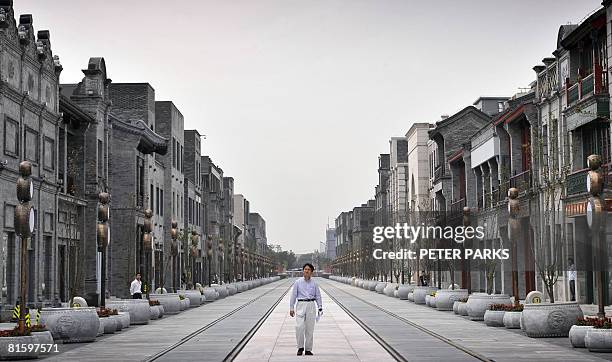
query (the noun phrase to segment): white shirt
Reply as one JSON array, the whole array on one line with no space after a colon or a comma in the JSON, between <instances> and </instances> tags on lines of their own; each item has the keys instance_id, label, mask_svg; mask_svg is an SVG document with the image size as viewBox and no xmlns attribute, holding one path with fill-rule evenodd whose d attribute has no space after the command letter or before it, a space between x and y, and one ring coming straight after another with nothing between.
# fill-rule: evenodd
<instances>
[{"instance_id":1,"label":"white shirt","mask_svg":"<svg viewBox=\"0 0 612 362\"><path fill-rule=\"evenodd\" d=\"M133 295L136 293L138 293L142 294L141 288L142 284L140 280L134 279L131 284L130 289L130 294Z\"/></svg>"},{"instance_id":2,"label":"white shirt","mask_svg":"<svg viewBox=\"0 0 612 362\"><path fill-rule=\"evenodd\" d=\"M568 280L573 281L571 280L576 281L577 273L576 274L576 269L574 264L573 264L569 266L568 275Z\"/></svg>"}]
</instances>

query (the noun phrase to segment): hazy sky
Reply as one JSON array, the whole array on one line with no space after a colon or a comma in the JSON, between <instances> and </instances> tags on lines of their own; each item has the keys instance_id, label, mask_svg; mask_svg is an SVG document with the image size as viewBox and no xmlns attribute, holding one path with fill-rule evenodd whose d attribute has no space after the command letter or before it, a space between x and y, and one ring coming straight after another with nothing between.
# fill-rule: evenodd
<instances>
[{"instance_id":1,"label":"hazy sky","mask_svg":"<svg viewBox=\"0 0 612 362\"><path fill-rule=\"evenodd\" d=\"M117 82L150 82L155 89L157 100L173 100L185 117L185 128L195 128L207 136L202 150L235 179L236 191L251 201L252 212L259 212L266 219L268 241L299 253L316 250L325 236L325 226L339 214L372 198L377 180L377 155L389 151L388 138L405 134L412 122L436 122L442 114L450 114L472 103L478 96L511 95L535 79L532 67L554 50L559 25L578 22L600 5L601 0L490 1L326 0L160 1L156 0L56 1L15 0L16 13L33 13L35 30L50 29L53 53L60 56L64 69L62 83L78 82L90 56L104 56L110 78Z\"/></svg>"}]
</instances>

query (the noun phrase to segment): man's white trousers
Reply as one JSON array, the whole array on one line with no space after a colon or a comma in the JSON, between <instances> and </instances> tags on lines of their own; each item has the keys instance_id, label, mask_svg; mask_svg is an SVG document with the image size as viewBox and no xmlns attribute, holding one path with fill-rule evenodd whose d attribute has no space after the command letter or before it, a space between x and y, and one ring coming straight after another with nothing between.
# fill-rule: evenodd
<instances>
[{"instance_id":1,"label":"man's white trousers","mask_svg":"<svg viewBox=\"0 0 612 362\"><path fill-rule=\"evenodd\" d=\"M298 348L303 348L307 351L312 351L313 343L313 335L316 317L317 313L316 304L314 301L298 301L296 307L296 336Z\"/></svg>"}]
</instances>

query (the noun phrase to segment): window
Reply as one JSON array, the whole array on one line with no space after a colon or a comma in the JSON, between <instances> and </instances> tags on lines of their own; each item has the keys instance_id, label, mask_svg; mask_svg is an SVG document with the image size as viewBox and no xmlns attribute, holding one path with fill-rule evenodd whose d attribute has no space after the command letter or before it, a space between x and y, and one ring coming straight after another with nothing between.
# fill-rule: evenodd
<instances>
[{"instance_id":1,"label":"window","mask_svg":"<svg viewBox=\"0 0 612 362\"><path fill-rule=\"evenodd\" d=\"M175 193L173 190L172 197L172 216L173 218L176 214L175 201Z\"/></svg>"},{"instance_id":2,"label":"window","mask_svg":"<svg viewBox=\"0 0 612 362\"><path fill-rule=\"evenodd\" d=\"M55 160L55 141L48 137L44 137L43 156L43 167L50 170L54 170Z\"/></svg>"},{"instance_id":3,"label":"window","mask_svg":"<svg viewBox=\"0 0 612 362\"><path fill-rule=\"evenodd\" d=\"M180 171L183 172L184 172L184 156L183 158L184 149L182 145L180 147Z\"/></svg>"},{"instance_id":4,"label":"window","mask_svg":"<svg viewBox=\"0 0 612 362\"><path fill-rule=\"evenodd\" d=\"M31 129L27 128L25 134L25 158L30 161L38 163L39 146L38 141L38 133Z\"/></svg>"},{"instance_id":5,"label":"window","mask_svg":"<svg viewBox=\"0 0 612 362\"><path fill-rule=\"evenodd\" d=\"M15 156L19 156L19 126L18 122L6 116L4 124L4 153L8 155Z\"/></svg>"},{"instance_id":6,"label":"window","mask_svg":"<svg viewBox=\"0 0 612 362\"><path fill-rule=\"evenodd\" d=\"M7 228L14 228L14 219L15 205L5 204L4 207L4 226Z\"/></svg>"},{"instance_id":7,"label":"window","mask_svg":"<svg viewBox=\"0 0 612 362\"><path fill-rule=\"evenodd\" d=\"M154 213L155 209L155 198L156 196L159 200L159 195L154 193L154 186L152 183L150 186L150 191L149 207Z\"/></svg>"},{"instance_id":8,"label":"window","mask_svg":"<svg viewBox=\"0 0 612 362\"><path fill-rule=\"evenodd\" d=\"M160 191L159 187L156 187L156 197L157 201L155 210L157 215L161 215L160 204Z\"/></svg>"},{"instance_id":9,"label":"window","mask_svg":"<svg viewBox=\"0 0 612 362\"><path fill-rule=\"evenodd\" d=\"M145 181L144 168L144 159L137 156L136 162L137 166L136 194L136 205L140 207L144 206Z\"/></svg>"},{"instance_id":10,"label":"window","mask_svg":"<svg viewBox=\"0 0 612 362\"><path fill-rule=\"evenodd\" d=\"M45 212L44 215L44 221L43 230L48 233L53 232L54 228L54 222L53 224L54 219L54 215L53 213Z\"/></svg>"}]
</instances>

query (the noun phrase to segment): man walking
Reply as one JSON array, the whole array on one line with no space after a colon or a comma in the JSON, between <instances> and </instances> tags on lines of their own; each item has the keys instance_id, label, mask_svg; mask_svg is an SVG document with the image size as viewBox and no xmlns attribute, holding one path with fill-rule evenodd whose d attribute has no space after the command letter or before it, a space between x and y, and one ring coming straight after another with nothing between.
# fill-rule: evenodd
<instances>
[{"instance_id":1,"label":"man walking","mask_svg":"<svg viewBox=\"0 0 612 362\"><path fill-rule=\"evenodd\" d=\"M567 271L568 275L570 294L570 301L575 301L575 288L576 278L577 276L576 269L573 258L568 258L568 262L569 266Z\"/></svg>"},{"instance_id":2,"label":"man walking","mask_svg":"<svg viewBox=\"0 0 612 362\"><path fill-rule=\"evenodd\" d=\"M310 278L314 270L314 266L307 262L303 267L303 278L299 279L294 283L290 301L290 317L296 316L296 335L298 350L296 355L312 355L313 337L315 322L318 313L319 318L323 314L321 296L319 288L315 281Z\"/></svg>"},{"instance_id":3,"label":"man walking","mask_svg":"<svg viewBox=\"0 0 612 362\"><path fill-rule=\"evenodd\" d=\"M141 286L142 288L141 278L141 274L137 272L135 278L132 282L130 288L130 294L132 295L132 299L142 299L142 293Z\"/></svg>"}]
</instances>

